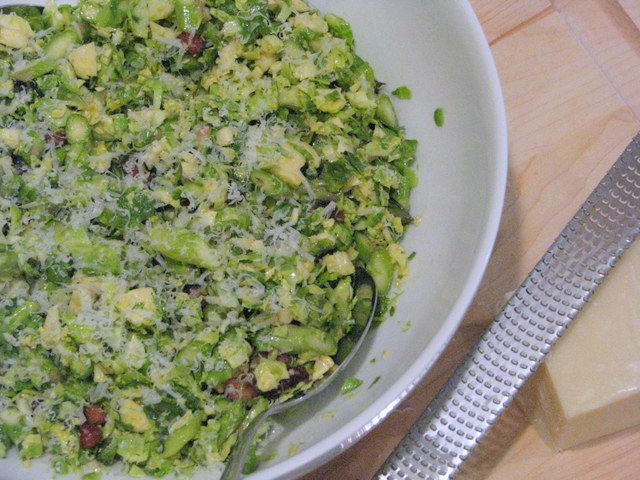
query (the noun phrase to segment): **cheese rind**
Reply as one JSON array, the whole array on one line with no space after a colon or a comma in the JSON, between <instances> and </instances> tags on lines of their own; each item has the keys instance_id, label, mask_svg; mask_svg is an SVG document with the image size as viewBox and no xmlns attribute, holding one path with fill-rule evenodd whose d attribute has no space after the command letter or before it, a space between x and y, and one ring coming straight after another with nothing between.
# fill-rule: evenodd
<instances>
[{"instance_id":1,"label":"cheese rind","mask_svg":"<svg viewBox=\"0 0 640 480\"><path fill-rule=\"evenodd\" d=\"M518 398L518 402L545 441L555 449L562 450L632 426L640 424L640 242L635 242L611 272L532 378L524 387Z\"/></svg>"}]
</instances>

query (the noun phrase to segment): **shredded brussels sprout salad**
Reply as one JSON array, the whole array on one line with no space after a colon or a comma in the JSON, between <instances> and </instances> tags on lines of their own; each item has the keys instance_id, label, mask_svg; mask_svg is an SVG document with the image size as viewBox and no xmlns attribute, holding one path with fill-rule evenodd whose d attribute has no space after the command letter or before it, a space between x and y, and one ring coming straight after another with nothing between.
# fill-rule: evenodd
<instances>
[{"instance_id":1,"label":"shredded brussels sprout salad","mask_svg":"<svg viewBox=\"0 0 640 480\"><path fill-rule=\"evenodd\" d=\"M352 30L345 19L313 9L302 0L81 0L78 6L12 7L0 13L0 458L15 448L24 462L48 454L57 473L93 471L116 463L134 477L188 473L226 459L241 427L271 403L308 387L332 370L339 340L355 325L354 271L361 267L370 272L383 299L376 315L381 321L390 310L389 293L395 278L407 275L407 258L399 241L410 222L409 195L417 180L413 171L417 142L405 138L390 100L367 62L355 54ZM247 469L255 468L260 455L254 449Z\"/></svg>"}]
</instances>

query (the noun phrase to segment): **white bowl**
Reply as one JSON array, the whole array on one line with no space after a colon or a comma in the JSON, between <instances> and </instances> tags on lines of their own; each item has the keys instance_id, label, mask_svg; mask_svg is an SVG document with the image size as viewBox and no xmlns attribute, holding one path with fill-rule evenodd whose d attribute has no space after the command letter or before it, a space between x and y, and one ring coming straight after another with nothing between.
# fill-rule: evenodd
<instances>
[{"instance_id":1,"label":"white bowl","mask_svg":"<svg viewBox=\"0 0 640 480\"><path fill-rule=\"evenodd\" d=\"M414 99L395 102L401 123L407 127L407 136L420 141L418 160L419 184L412 197L412 214L422 219L418 225L411 228L404 242L407 251L416 253L394 316L370 335L363 350L350 366L347 373L364 381L363 385L350 395L339 395L339 385L334 385L317 400L279 419L281 427L272 438L272 459L247 478L253 480L294 479L327 461L356 442L379 423L414 387L434 363L456 330L476 291L491 253L501 214L507 167L506 123L499 81L489 47L471 6L464 0L311 0L318 8L336 13L351 22L359 54L372 64L379 80L385 82L391 90L403 84L411 88ZM50 475L45 461L37 461L31 469L24 469L15 456L0 461L0 478L15 480L46 478ZM440 106L445 112L444 126L440 128L434 124L433 111ZM212 472L201 472L195 479L212 479ZM102 478L123 478L115 472Z\"/></svg>"}]
</instances>

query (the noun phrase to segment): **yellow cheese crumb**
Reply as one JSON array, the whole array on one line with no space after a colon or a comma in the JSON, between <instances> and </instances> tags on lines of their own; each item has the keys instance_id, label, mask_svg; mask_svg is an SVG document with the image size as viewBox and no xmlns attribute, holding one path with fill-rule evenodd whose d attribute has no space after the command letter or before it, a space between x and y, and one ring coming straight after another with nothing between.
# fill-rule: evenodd
<instances>
[{"instance_id":1,"label":"yellow cheese crumb","mask_svg":"<svg viewBox=\"0 0 640 480\"><path fill-rule=\"evenodd\" d=\"M19 129L13 128L0 128L0 142L4 143L7 146L12 149L18 148L20 145L20 140L21 134Z\"/></svg>"},{"instance_id":2,"label":"yellow cheese crumb","mask_svg":"<svg viewBox=\"0 0 640 480\"><path fill-rule=\"evenodd\" d=\"M51 349L61 342L62 338L62 326L60 320L58 305L53 305L48 311L44 323L39 329L42 345L46 348Z\"/></svg>"},{"instance_id":3,"label":"yellow cheese crumb","mask_svg":"<svg viewBox=\"0 0 640 480\"><path fill-rule=\"evenodd\" d=\"M140 368L144 364L146 357L146 352L145 348L143 344L140 340L137 335L133 334L126 345L123 353L123 357L127 364L136 369Z\"/></svg>"},{"instance_id":4,"label":"yellow cheese crumb","mask_svg":"<svg viewBox=\"0 0 640 480\"><path fill-rule=\"evenodd\" d=\"M304 13L299 15L294 18L293 23L295 27L304 28L316 33L325 34L328 32L328 25L324 19L320 16L315 14Z\"/></svg>"},{"instance_id":5,"label":"yellow cheese crumb","mask_svg":"<svg viewBox=\"0 0 640 480\"><path fill-rule=\"evenodd\" d=\"M218 145L223 146L228 146L232 144L234 140L234 128L227 126L222 128L216 132L216 141Z\"/></svg>"},{"instance_id":6,"label":"yellow cheese crumb","mask_svg":"<svg viewBox=\"0 0 640 480\"><path fill-rule=\"evenodd\" d=\"M29 41L34 34L28 22L22 18L16 15L10 15L4 14L0 16L0 43L11 48L23 49L27 47Z\"/></svg>"},{"instance_id":7,"label":"yellow cheese crumb","mask_svg":"<svg viewBox=\"0 0 640 480\"><path fill-rule=\"evenodd\" d=\"M194 155L188 152L185 152L180 155L181 161L182 175L186 178L192 180L196 179L200 174L200 167L199 163Z\"/></svg>"},{"instance_id":8,"label":"yellow cheese crumb","mask_svg":"<svg viewBox=\"0 0 640 480\"><path fill-rule=\"evenodd\" d=\"M295 455L299 449L301 445L300 443L292 443L289 447L288 451L288 455L291 456Z\"/></svg>"},{"instance_id":9,"label":"yellow cheese crumb","mask_svg":"<svg viewBox=\"0 0 640 480\"><path fill-rule=\"evenodd\" d=\"M317 357L314 363L312 376L312 380L317 380L324 377L323 376L336 364L331 357L326 355L322 355Z\"/></svg>"},{"instance_id":10,"label":"yellow cheese crumb","mask_svg":"<svg viewBox=\"0 0 640 480\"><path fill-rule=\"evenodd\" d=\"M68 56L69 61L73 67L75 72L78 77L85 78L89 78L97 75L98 71L97 52L95 43L91 42L80 46L74 49Z\"/></svg>"},{"instance_id":11,"label":"yellow cheese crumb","mask_svg":"<svg viewBox=\"0 0 640 480\"><path fill-rule=\"evenodd\" d=\"M332 254L326 255L323 260L328 272L332 273L336 273L344 276L353 274L355 272L355 268L348 255L347 252L338 251Z\"/></svg>"},{"instance_id":12,"label":"yellow cheese crumb","mask_svg":"<svg viewBox=\"0 0 640 480\"><path fill-rule=\"evenodd\" d=\"M79 276L75 278L75 285L70 298L68 309L69 313L76 315L84 311L89 310L93 307L93 304L100 290L100 282L90 277Z\"/></svg>"},{"instance_id":13,"label":"yellow cheese crumb","mask_svg":"<svg viewBox=\"0 0 640 480\"><path fill-rule=\"evenodd\" d=\"M106 381L107 377L104 371L101 367L100 365L96 365L95 367L94 365L93 377L93 381L96 383L102 383Z\"/></svg>"},{"instance_id":14,"label":"yellow cheese crumb","mask_svg":"<svg viewBox=\"0 0 640 480\"><path fill-rule=\"evenodd\" d=\"M146 287L131 290L121 296L117 304L120 312L127 321L134 326L146 326L154 324L157 316L159 315L155 305L155 293L152 288Z\"/></svg>"},{"instance_id":15,"label":"yellow cheese crumb","mask_svg":"<svg viewBox=\"0 0 640 480\"><path fill-rule=\"evenodd\" d=\"M132 120L129 124L132 132L136 132L146 130L156 130L164 122L167 117L167 112L163 110L153 109L147 109L145 110L136 111L128 113L129 119Z\"/></svg>"},{"instance_id":16,"label":"yellow cheese crumb","mask_svg":"<svg viewBox=\"0 0 640 480\"><path fill-rule=\"evenodd\" d=\"M132 428L133 431L137 433L143 433L147 431L151 428L151 423L145 413L142 406L130 399L126 399L122 403L119 411L121 420Z\"/></svg>"},{"instance_id":17,"label":"yellow cheese crumb","mask_svg":"<svg viewBox=\"0 0 640 480\"><path fill-rule=\"evenodd\" d=\"M291 186L298 186L302 184L304 180L304 176L300 170L305 164L304 158L300 154L280 157L274 170L274 174Z\"/></svg>"}]
</instances>

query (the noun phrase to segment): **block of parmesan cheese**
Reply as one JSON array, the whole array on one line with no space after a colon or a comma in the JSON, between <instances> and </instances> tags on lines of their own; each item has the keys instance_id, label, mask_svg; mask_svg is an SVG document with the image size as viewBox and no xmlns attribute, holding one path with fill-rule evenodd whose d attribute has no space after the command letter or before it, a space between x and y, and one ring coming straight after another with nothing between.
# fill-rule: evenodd
<instances>
[{"instance_id":1,"label":"block of parmesan cheese","mask_svg":"<svg viewBox=\"0 0 640 480\"><path fill-rule=\"evenodd\" d=\"M519 394L517 401L545 441L556 450L561 450L640 424L640 242L635 242L611 272L550 353L545 361Z\"/></svg>"}]
</instances>

